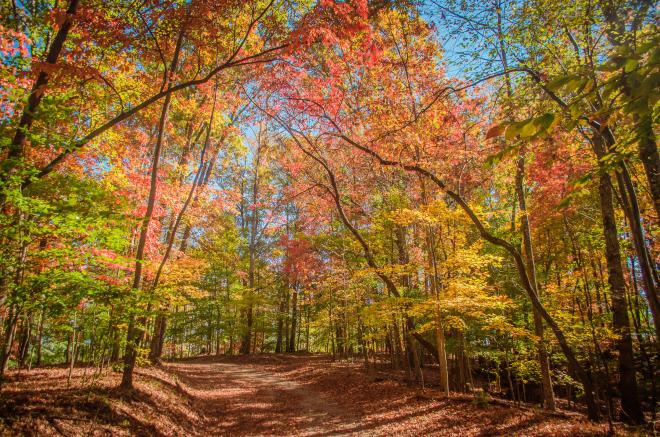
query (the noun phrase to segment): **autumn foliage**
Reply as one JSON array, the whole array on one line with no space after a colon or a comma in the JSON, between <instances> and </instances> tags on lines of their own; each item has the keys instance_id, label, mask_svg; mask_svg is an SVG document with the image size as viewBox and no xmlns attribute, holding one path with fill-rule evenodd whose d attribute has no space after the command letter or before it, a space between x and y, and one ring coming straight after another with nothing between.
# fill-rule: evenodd
<instances>
[{"instance_id":1,"label":"autumn foliage","mask_svg":"<svg viewBox=\"0 0 660 437\"><path fill-rule=\"evenodd\" d=\"M438 399L463 394L486 406L491 399L539 405L548 410L572 409L594 420L643 427L655 420L658 389L658 225L660 217L660 158L657 145L660 62L656 9L648 2L613 1L427 2L349 0L312 2L208 0L172 1L71 0L13 2L0 6L0 377L29 368L66 364L69 381L79 365L122 372L120 386L130 390L141 367L190 356L309 352L361 363L368 378L400 379L412 387L437 389Z\"/></svg>"}]
</instances>

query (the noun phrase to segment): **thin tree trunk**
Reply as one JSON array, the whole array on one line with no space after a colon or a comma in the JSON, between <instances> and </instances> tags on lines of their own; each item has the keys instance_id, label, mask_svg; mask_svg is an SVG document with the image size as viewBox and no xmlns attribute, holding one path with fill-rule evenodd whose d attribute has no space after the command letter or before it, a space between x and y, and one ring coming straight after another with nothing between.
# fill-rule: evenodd
<instances>
[{"instance_id":1,"label":"thin tree trunk","mask_svg":"<svg viewBox=\"0 0 660 437\"><path fill-rule=\"evenodd\" d=\"M146 212L141 225L139 240L136 253L136 259L132 289L137 290L141 287L144 253L148 231L156 200L159 164L161 152L171 98L171 94L167 94L163 104L158 126L158 134L153 153L150 186ZM129 321L121 387L128 388L133 388L133 373L137 356L136 348L141 340L143 330L141 326L136 326L135 315L131 314ZM170 88L172 81L172 76L177 69L179 57L185 33L186 22L184 22L179 32L169 71L171 76L167 78L166 88Z\"/></svg>"},{"instance_id":2,"label":"thin tree trunk","mask_svg":"<svg viewBox=\"0 0 660 437\"><path fill-rule=\"evenodd\" d=\"M275 353L281 353L283 350L283 336L284 322L285 300L285 293L284 288L280 292L280 296L279 303L277 319L277 338L276 342Z\"/></svg>"},{"instance_id":3,"label":"thin tree trunk","mask_svg":"<svg viewBox=\"0 0 660 437\"><path fill-rule=\"evenodd\" d=\"M32 330L32 314L30 313L23 317L23 320L21 336L19 343L18 362L18 367L22 369L25 365L25 362L27 358L30 345Z\"/></svg>"},{"instance_id":4,"label":"thin tree trunk","mask_svg":"<svg viewBox=\"0 0 660 437\"><path fill-rule=\"evenodd\" d=\"M295 347L296 343L297 317L298 308L297 307L298 295L295 284L292 290L291 308L292 306L291 321L291 325L289 337L289 342L287 348L287 352L292 353L297 351Z\"/></svg>"},{"instance_id":5,"label":"thin tree trunk","mask_svg":"<svg viewBox=\"0 0 660 437\"><path fill-rule=\"evenodd\" d=\"M10 357L19 315L19 311L17 309L15 304L11 304L9 310L8 316L5 320L4 339L3 337L4 342L0 359L0 381L4 378Z\"/></svg>"},{"instance_id":6,"label":"thin tree trunk","mask_svg":"<svg viewBox=\"0 0 660 437\"><path fill-rule=\"evenodd\" d=\"M241 345L241 354L249 354L251 350L251 346L253 325L253 314L254 310L252 300L252 294L254 293L255 279L256 248L259 218L257 203L259 197L260 175L261 151L262 146L261 141L259 137L259 142L254 163L254 177L252 183L252 209L248 228L249 230L249 243L248 245L249 259L248 282L249 300L246 312L246 326Z\"/></svg>"},{"instance_id":7,"label":"thin tree trunk","mask_svg":"<svg viewBox=\"0 0 660 437\"><path fill-rule=\"evenodd\" d=\"M534 256L531 233L531 228L528 215L524 187L525 163L525 153L524 148L521 148L517 163L517 168L515 181L519 207L521 216L521 231L523 234L523 243L526 265L531 285L536 294L537 298L540 298ZM544 340L543 318L537 309L533 307L533 314L535 335L538 337L537 344L537 354L541 372L541 381L543 397L543 406L549 410L555 410L555 401L551 377L549 360Z\"/></svg>"},{"instance_id":8,"label":"thin tree trunk","mask_svg":"<svg viewBox=\"0 0 660 437\"><path fill-rule=\"evenodd\" d=\"M651 311L656 333L656 345L660 347L660 337L658 334L660 331L660 303L658 302L657 287L658 282L657 273L650 250L645 241L644 233L641 221L641 217L633 184L626 167L623 164L623 172L617 172L616 175L619 187L621 205L629 221L633 244L640 265L641 277L646 293L646 297Z\"/></svg>"},{"instance_id":9,"label":"thin tree trunk","mask_svg":"<svg viewBox=\"0 0 660 437\"><path fill-rule=\"evenodd\" d=\"M40 367L42 363L42 358L43 338L44 330L45 316L46 312L44 307L41 312L38 328L37 341L37 354L35 366Z\"/></svg>"},{"instance_id":10,"label":"thin tree trunk","mask_svg":"<svg viewBox=\"0 0 660 437\"><path fill-rule=\"evenodd\" d=\"M440 315L438 310L436 330L436 338L439 360L439 375L440 387L444 396L449 396L449 384L448 371L444 332L441 323Z\"/></svg>"},{"instance_id":11,"label":"thin tree trunk","mask_svg":"<svg viewBox=\"0 0 660 437\"><path fill-rule=\"evenodd\" d=\"M74 319L73 328L70 338L70 342L71 346L70 350L69 369L67 379L67 386L70 386L72 375L76 360L76 356L78 351L77 346L77 338L76 319Z\"/></svg>"},{"instance_id":12,"label":"thin tree trunk","mask_svg":"<svg viewBox=\"0 0 660 437\"><path fill-rule=\"evenodd\" d=\"M217 94L217 84L216 84L212 108L207 126L205 139L202 148L199 165L192 185L181 209L177 215L176 219L169 232L166 250L160 263L153 281L152 288L152 294L158 285L165 265L168 260L171 253L178 229L196 190L200 183L205 172L205 156L210 140L210 135L213 125ZM156 322L150 349L150 359L153 363L159 361L162 354L162 347L164 340L166 321L166 315L161 311ZM181 246L185 249L184 242Z\"/></svg>"},{"instance_id":13,"label":"thin tree trunk","mask_svg":"<svg viewBox=\"0 0 660 437\"><path fill-rule=\"evenodd\" d=\"M656 220L660 220L660 157L654 131L652 115L653 110L647 106L645 113L641 116L637 114L634 115L634 120L637 132L638 154L644 168L656 214Z\"/></svg>"}]
</instances>

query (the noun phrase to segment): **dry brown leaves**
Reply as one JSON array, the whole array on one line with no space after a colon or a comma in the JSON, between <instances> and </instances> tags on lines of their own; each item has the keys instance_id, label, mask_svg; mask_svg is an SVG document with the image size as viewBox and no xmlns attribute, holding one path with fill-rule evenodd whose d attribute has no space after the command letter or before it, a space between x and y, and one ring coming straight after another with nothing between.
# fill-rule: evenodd
<instances>
[{"instance_id":1,"label":"dry brown leaves","mask_svg":"<svg viewBox=\"0 0 660 437\"><path fill-rule=\"evenodd\" d=\"M205 357L165 364L162 368L139 369L136 379L136 389L131 391L117 390L121 374L108 371L92 380L90 369L75 369L71 387L67 387L67 370L59 368L41 369L12 375L0 394L0 435L162 435L166 436L223 435L416 435L479 436L502 435L538 436L585 436L608 434L606 425L589 423L579 414L549 414L529 408L521 408L497 402L485 407L475 406L470 395L454 395L445 400L432 390L421 392L398 381L376 378L366 373L360 363L333 362L326 357L310 355L262 355L251 357Z\"/></svg>"}]
</instances>

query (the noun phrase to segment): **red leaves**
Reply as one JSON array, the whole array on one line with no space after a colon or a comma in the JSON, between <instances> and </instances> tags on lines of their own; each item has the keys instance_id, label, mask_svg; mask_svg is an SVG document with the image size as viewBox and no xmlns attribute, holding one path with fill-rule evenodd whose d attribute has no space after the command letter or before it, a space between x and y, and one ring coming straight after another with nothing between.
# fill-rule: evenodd
<instances>
[{"instance_id":1,"label":"red leaves","mask_svg":"<svg viewBox=\"0 0 660 437\"><path fill-rule=\"evenodd\" d=\"M284 234L280 239L280 244L283 248L285 252L285 258L283 266L283 271L287 276L292 284L299 283L303 281L308 282L311 280L313 275L321 272L323 265L318 255L308 241L297 239L291 239Z\"/></svg>"},{"instance_id":2,"label":"red leaves","mask_svg":"<svg viewBox=\"0 0 660 437\"><path fill-rule=\"evenodd\" d=\"M295 51L301 47L305 48L317 43L327 46L338 44L346 48L351 38L362 32L368 31L370 27L367 21L368 15L368 9L366 0L357 0L350 2L340 2L332 0L320 0L313 11L302 19L300 25L291 35L290 40L292 44L288 51Z\"/></svg>"},{"instance_id":3,"label":"red leaves","mask_svg":"<svg viewBox=\"0 0 660 437\"><path fill-rule=\"evenodd\" d=\"M67 12L65 8L57 8L52 11L50 15L50 18L53 24L57 26L61 26L63 24L67 17Z\"/></svg>"}]
</instances>

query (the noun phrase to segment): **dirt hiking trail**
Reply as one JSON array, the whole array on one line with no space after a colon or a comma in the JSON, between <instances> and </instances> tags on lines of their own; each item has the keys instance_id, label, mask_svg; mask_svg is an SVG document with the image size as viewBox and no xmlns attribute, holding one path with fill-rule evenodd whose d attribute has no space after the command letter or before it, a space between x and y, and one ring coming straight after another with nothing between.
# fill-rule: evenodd
<instances>
[{"instance_id":1,"label":"dirt hiking trail","mask_svg":"<svg viewBox=\"0 0 660 437\"><path fill-rule=\"evenodd\" d=\"M583 415L571 412L546 413L531 407L519 407L504 401L492 400L485 406L476 404L472 395L453 394L449 399L441 398L433 386L424 390L409 387L393 376L366 372L362 362L332 361L329 357L317 355L259 355L246 357L200 357L138 369L134 391L117 390L121 374L108 370L99 373L92 368L76 368L68 385L68 368L37 369L12 374L0 393L0 435L37 436L322 436L354 435L365 436L497 436L506 435L535 436L578 436L607 435L607 425L587 423Z\"/></svg>"}]
</instances>

